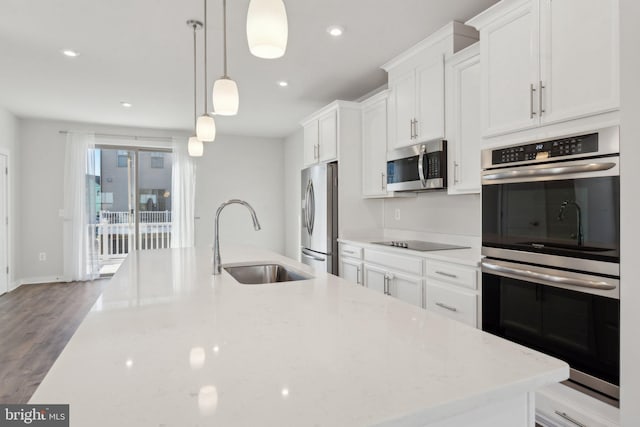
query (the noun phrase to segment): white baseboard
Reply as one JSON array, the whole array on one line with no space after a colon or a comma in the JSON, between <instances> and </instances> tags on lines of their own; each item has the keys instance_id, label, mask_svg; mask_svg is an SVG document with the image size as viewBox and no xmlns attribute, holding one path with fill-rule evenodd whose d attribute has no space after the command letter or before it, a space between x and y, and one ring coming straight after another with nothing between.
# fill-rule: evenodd
<instances>
[{"instance_id":1,"label":"white baseboard","mask_svg":"<svg viewBox=\"0 0 640 427\"><path fill-rule=\"evenodd\" d=\"M24 278L19 281L19 285L39 284L48 283L68 282L71 281L62 276L40 276L36 277L30 277Z\"/></svg>"}]
</instances>

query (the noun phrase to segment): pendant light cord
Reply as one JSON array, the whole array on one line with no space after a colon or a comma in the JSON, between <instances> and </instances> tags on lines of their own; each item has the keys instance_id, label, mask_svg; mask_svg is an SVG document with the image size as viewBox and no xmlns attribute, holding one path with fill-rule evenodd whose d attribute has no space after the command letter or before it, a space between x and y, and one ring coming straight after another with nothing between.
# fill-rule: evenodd
<instances>
[{"instance_id":1,"label":"pendant light cord","mask_svg":"<svg viewBox=\"0 0 640 427\"><path fill-rule=\"evenodd\" d=\"M194 77L193 81L194 83L194 125L197 125L197 109L196 105L197 99L196 73L196 32L197 26L195 23L193 26L193 46L194 62L193 60L194 68L193 66L194 73Z\"/></svg>"},{"instance_id":2,"label":"pendant light cord","mask_svg":"<svg viewBox=\"0 0 640 427\"><path fill-rule=\"evenodd\" d=\"M223 0L223 47L224 69L224 73L223 78L227 78L228 80L227 69L227 31L226 24L227 26L226 19L226 0Z\"/></svg>"},{"instance_id":3,"label":"pendant light cord","mask_svg":"<svg viewBox=\"0 0 640 427\"><path fill-rule=\"evenodd\" d=\"M208 115L208 99L207 92L208 84L207 79L208 75L207 74L207 0L204 0L204 60L204 115Z\"/></svg>"}]
</instances>

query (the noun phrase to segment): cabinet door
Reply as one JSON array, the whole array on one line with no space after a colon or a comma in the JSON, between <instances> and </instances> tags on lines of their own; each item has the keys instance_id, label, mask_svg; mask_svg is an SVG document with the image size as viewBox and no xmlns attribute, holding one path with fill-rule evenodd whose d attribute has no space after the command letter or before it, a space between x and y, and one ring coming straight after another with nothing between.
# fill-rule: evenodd
<instances>
[{"instance_id":1,"label":"cabinet door","mask_svg":"<svg viewBox=\"0 0 640 427\"><path fill-rule=\"evenodd\" d=\"M361 261L345 258L340 261L340 277L351 282L362 285L362 263Z\"/></svg>"},{"instance_id":2,"label":"cabinet door","mask_svg":"<svg viewBox=\"0 0 640 427\"><path fill-rule=\"evenodd\" d=\"M422 278L405 275L393 272L389 272L389 290L391 295L401 300L416 306L423 307L423 280Z\"/></svg>"},{"instance_id":3,"label":"cabinet door","mask_svg":"<svg viewBox=\"0 0 640 427\"><path fill-rule=\"evenodd\" d=\"M318 121L315 120L308 124L304 128L304 135L303 156L303 160L304 166L308 166L318 162L318 157L317 151L318 147Z\"/></svg>"},{"instance_id":4,"label":"cabinet door","mask_svg":"<svg viewBox=\"0 0 640 427\"><path fill-rule=\"evenodd\" d=\"M435 280L428 278L425 293L426 309L456 320L460 321L474 327L477 327L477 297L475 293L465 291Z\"/></svg>"},{"instance_id":5,"label":"cabinet door","mask_svg":"<svg viewBox=\"0 0 640 427\"><path fill-rule=\"evenodd\" d=\"M444 74L444 56L439 55L434 61L416 69L416 117L417 121L415 127L416 136L415 143L420 142L437 139L444 139L444 119L444 87L445 83Z\"/></svg>"},{"instance_id":6,"label":"cabinet door","mask_svg":"<svg viewBox=\"0 0 640 427\"><path fill-rule=\"evenodd\" d=\"M337 111L334 110L319 118L318 122L319 126L319 162L325 162L331 161L337 159Z\"/></svg>"},{"instance_id":7,"label":"cabinet door","mask_svg":"<svg viewBox=\"0 0 640 427\"><path fill-rule=\"evenodd\" d=\"M373 266L364 263L364 275L365 281L364 286L384 294L385 292L385 282L386 270Z\"/></svg>"},{"instance_id":8,"label":"cabinet door","mask_svg":"<svg viewBox=\"0 0 640 427\"><path fill-rule=\"evenodd\" d=\"M449 146L449 179L448 194L480 193L480 148L481 134L480 111L481 106L480 83L480 57L478 53L460 62L453 64L450 70L449 88L447 97L448 115L447 122L450 124L447 131L447 138Z\"/></svg>"},{"instance_id":9,"label":"cabinet door","mask_svg":"<svg viewBox=\"0 0 640 427\"><path fill-rule=\"evenodd\" d=\"M618 0L565 0L559 1L541 0L541 83L543 87L541 94L541 119L544 124L586 116L619 108L619 79Z\"/></svg>"},{"instance_id":10,"label":"cabinet door","mask_svg":"<svg viewBox=\"0 0 640 427\"><path fill-rule=\"evenodd\" d=\"M362 115L363 129L363 139L362 143L363 159L363 196L379 196L386 195L386 163L387 141L387 99L382 99L372 104L364 107Z\"/></svg>"},{"instance_id":11,"label":"cabinet door","mask_svg":"<svg viewBox=\"0 0 640 427\"><path fill-rule=\"evenodd\" d=\"M482 81L482 100L483 134L489 137L535 126L538 122L538 100L537 87L539 82L538 73L539 33L538 24L537 1L531 1L491 24L481 33Z\"/></svg>"},{"instance_id":12,"label":"cabinet door","mask_svg":"<svg viewBox=\"0 0 640 427\"><path fill-rule=\"evenodd\" d=\"M415 91L416 87L415 78L415 71L411 70L393 81L390 85L391 91L391 99L389 111L390 123L392 127L390 146L390 150L407 146L414 144L413 133L414 132L412 122L415 118Z\"/></svg>"}]
</instances>

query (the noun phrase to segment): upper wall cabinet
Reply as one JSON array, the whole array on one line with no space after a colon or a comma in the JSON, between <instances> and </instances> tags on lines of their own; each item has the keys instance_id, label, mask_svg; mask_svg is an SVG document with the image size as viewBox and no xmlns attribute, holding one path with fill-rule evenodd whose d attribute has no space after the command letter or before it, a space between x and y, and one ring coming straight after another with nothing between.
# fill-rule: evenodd
<instances>
[{"instance_id":1,"label":"upper wall cabinet","mask_svg":"<svg viewBox=\"0 0 640 427\"><path fill-rule=\"evenodd\" d=\"M482 127L485 138L611 111L619 108L619 53L618 30L618 0L504 0L466 23L480 30L481 50Z\"/></svg>"},{"instance_id":2,"label":"upper wall cabinet","mask_svg":"<svg viewBox=\"0 0 640 427\"><path fill-rule=\"evenodd\" d=\"M338 159L338 103L333 103L306 119L301 123L304 129L304 137L303 158L305 167L317 163L329 162Z\"/></svg>"},{"instance_id":3,"label":"upper wall cabinet","mask_svg":"<svg viewBox=\"0 0 640 427\"><path fill-rule=\"evenodd\" d=\"M389 74L389 89L388 116L389 134L388 149L392 150L430 140L445 138L445 93L444 60L455 52L475 42L478 36L476 31L458 22L452 22L388 63L382 66Z\"/></svg>"},{"instance_id":4,"label":"upper wall cabinet","mask_svg":"<svg viewBox=\"0 0 640 427\"><path fill-rule=\"evenodd\" d=\"M383 197L387 195L386 184L387 184L386 173L386 160L388 128L387 123L388 96L389 92L388 90L375 95L367 100L362 102L362 149L363 161L362 165L363 175L363 182L362 195L365 197Z\"/></svg>"},{"instance_id":5,"label":"upper wall cabinet","mask_svg":"<svg viewBox=\"0 0 640 427\"><path fill-rule=\"evenodd\" d=\"M447 96L446 105L446 130L448 145L448 194L454 194L479 193L481 185L480 180L480 143L481 139L480 109L481 105L480 74L480 45L476 43L453 56L446 64L446 92Z\"/></svg>"}]
</instances>

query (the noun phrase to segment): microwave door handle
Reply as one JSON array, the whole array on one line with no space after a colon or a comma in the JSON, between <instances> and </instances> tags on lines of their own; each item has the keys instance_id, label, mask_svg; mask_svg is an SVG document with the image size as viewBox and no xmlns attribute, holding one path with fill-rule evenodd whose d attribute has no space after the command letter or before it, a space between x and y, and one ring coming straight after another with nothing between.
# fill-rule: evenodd
<instances>
[{"instance_id":1,"label":"microwave door handle","mask_svg":"<svg viewBox=\"0 0 640 427\"><path fill-rule=\"evenodd\" d=\"M426 155L426 150L425 145L421 146L418 162L418 172L422 187L426 187L426 181L424 171L424 159Z\"/></svg>"},{"instance_id":2,"label":"microwave door handle","mask_svg":"<svg viewBox=\"0 0 640 427\"><path fill-rule=\"evenodd\" d=\"M487 262L482 262L482 267L493 272L510 274L518 277L542 280L551 283L561 285L569 285L593 289L604 290L612 290L616 289L616 285L602 281L597 281L574 278L553 275L522 269L509 267Z\"/></svg>"},{"instance_id":3,"label":"microwave door handle","mask_svg":"<svg viewBox=\"0 0 640 427\"><path fill-rule=\"evenodd\" d=\"M515 170L485 174L482 178L484 184L496 181L511 179L524 179L529 180L530 178L572 174L577 173L585 173L603 171L614 168L617 164L613 162L594 162L575 165L565 166L550 165L542 168L519 168Z\"/></svg>"}]
</instances>

